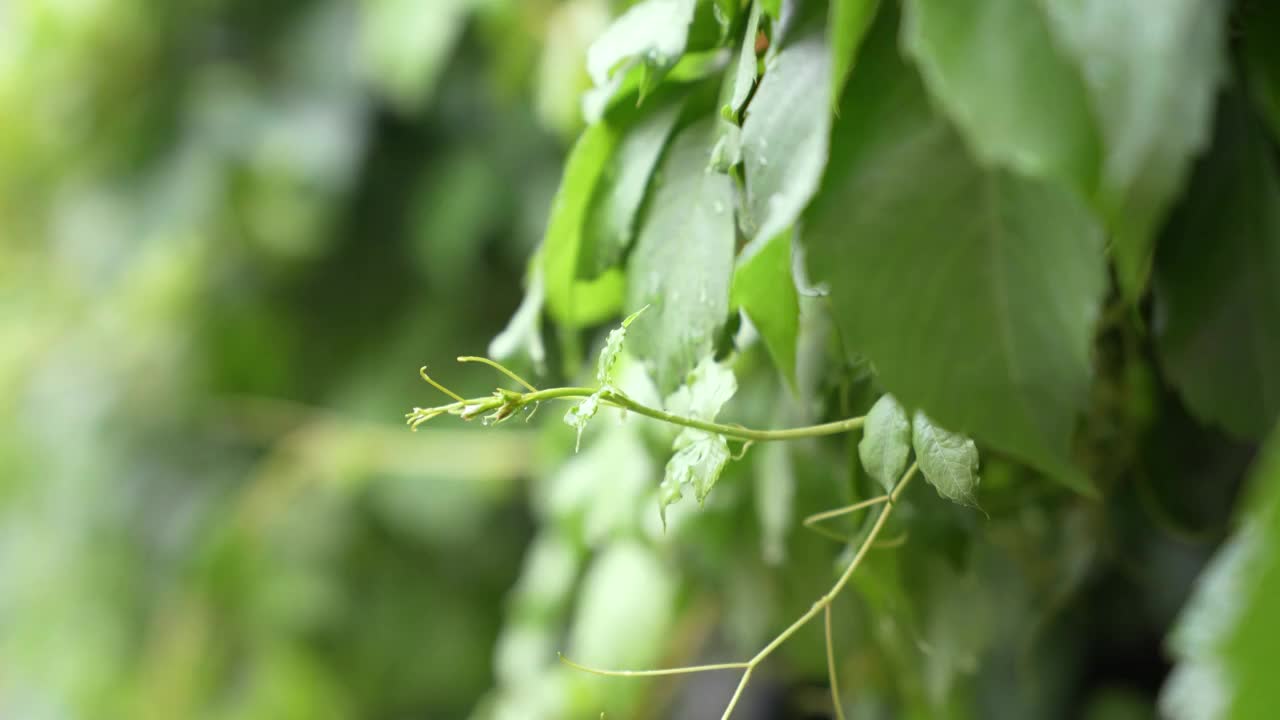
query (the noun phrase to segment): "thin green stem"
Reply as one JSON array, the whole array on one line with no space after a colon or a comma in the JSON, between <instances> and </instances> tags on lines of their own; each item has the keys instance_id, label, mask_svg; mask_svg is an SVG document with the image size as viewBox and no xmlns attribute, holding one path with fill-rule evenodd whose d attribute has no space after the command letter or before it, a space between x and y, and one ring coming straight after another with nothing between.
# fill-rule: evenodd
<instances>
[{"instance_id":1,"label":"thin green stem","mask_svg":"<svg viewBox=\"0 0 1280 720\"><path fill-rule=\"evenodd\" d=\"M562 661L574 668L598 675L622 677L645 677L677 675L719 670L744 669L743 674L721 720L729 720L754 670L777 649L820 612L829 612L830 605L847 584L876 541L896 506L896 502L917 472L918 466L914 462L887 497L876 500L884 506L852 560L829 591L821 597L802 615L746 662L696 666L644 671L619 671L590 668L573 662L561 656ZM829 659L831 654L828 625ZM834 693L834 668L832 677Z\"/></svg>"},{"instance_id":2,"label":"thin green stem","mask_svg":"<svg viewBox=\"0 0 1280 720\"><path fill-rule=\"evenodd\" d=\"M420 376L427 382L440 391L458 402L466 402L463 398L434 380L427 374L427 367L423 365L420 369Z\"/></svg>"},{"instance_id":3,"label":"thin green stem","mask_svg":"<svg viewBox=\"0 0 1280 720\"><path fill-rule=\"evenodd\" d=\"M499 363L488 358L473 356L459 356L456 360L460 363L479 362L487 365L497 370L532 392L537 392L538 389L514 372Z\"/></svg>"},{"instance_id":4,"label":"thin green stem","mask_svg":"<svg viewBox=\"0 0 1280 720\"><path fill-rule=\"evenodd\" d=\"M577 670L597 675L611 677L654 677L691 674L700 672L748 669L748 662L723 663L652 670L613 670L594 668L582 665L567 658L562 654L557 655L561 662Z\"/></svg>"},{"instance_id":5,"label":"thin green stem","mask_svg":"<svg viewBox=\"0 0 1280 720\"><path fill-rule=\"evenodd\" d=\"M841 704L835 660L832 627L832 619L831 604L828 603L824 610L824 629L829 677L829 684L836 720L846 720Z\"/></svg>"},{"instance_id":6,"label":"thin green stem","mask_svg":"<svg viewBox=\"0 0 1280 720\"><path fill-rule=\"evenodd\" d=\"M466 409L465 416L469 418L511 402L520 406L555 399L582 399L598 393L598 398L603 403L670 424L702 430L744 442L789 440L843 433L860 428L865 420L862 416L827 423L793 428L770 430L753 429L735 425L706 421L674 414L642 404L616 390L585 387L565 387L537 390L522 394L510 393L511 398L494 395L472 399L463 399L446 390L424 374L423 378L458 401L448 406L426 409L422 412L440 411L449 412L462 408ZM485 362L503 370L500 366L482 358L459 358L460 360ZM514 373L508 373L515 379L523 383Z\"/></svg>"}]
</instances>

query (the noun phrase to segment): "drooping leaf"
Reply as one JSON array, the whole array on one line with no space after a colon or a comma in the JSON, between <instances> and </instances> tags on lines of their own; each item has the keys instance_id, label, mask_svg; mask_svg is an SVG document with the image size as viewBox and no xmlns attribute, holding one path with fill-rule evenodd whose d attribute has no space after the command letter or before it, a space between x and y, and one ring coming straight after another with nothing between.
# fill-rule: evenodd
<instances>
[{"instance_id":1,"label":"drooping leaf","mask_svg":"<svg viewBox=\"0 0 1280 720\"><path fill-rule=\"evenodd\" d=\"M879 0L832 0L830 4L828 26L828 40L831 50L832 74L831 97L836 102L842 93L849 74L855 65L858 52L879 8Z\"/></svg>"},{"instance_id":2,"label":"drooping leaf","mask_svg":"<svg viewBox=\"0 0 1280 720\"><path fill-rule=\"evenodd\" d=\"M1069 460L1071 432L1091 375L1089 353L1095 320L1105 285L1101 235L1087 210L1066 190L1009 173L985 169L972 159L953 129L931 111L918 79L898 58L891 26L877 22L851 80L833 136L832 155L822 189L806 215L804 239L811 278L829 285L834 317L847 351L861 353L874 363L883 385L906 405L922 408L947 426L975 436L1075 486L1084 486Z\"/></svg>"},{"instance_id":3,"label":"drooping leaf","mask_svg":"<svg viewBox=\"0 0 1280 720\"><path fill-rule=\"evenodd\" d=\"M793 279L791 251L791 232L785 232L775 237L755 252L740 258L734 273L730 300L745 313L760 333L779 372L788 383L795 383L796 354L799 319L799 299Z\"/></svg>"},{"instance_id":4,"label":"drooping leaf","mask_svg":"<svg viewBox=\"0 0 1280 720\"><path fill-rule=\"evenodd\" d=\"M569 328L581 327L599 322L617 311L621 301L622 279L619 272L606 273L593 281L582 281L577 278L585 213L602 172L617 143L616 132L603 122L586 128L575 144L567 159L561 183L553 202L541 251L547 304L549 310L558 323Z\"/></svg>"},{"instance_id":5,"label":"drooping leaf","mask_svg":"<svg viewBox=\"0 0 1280 720\"><path fill-rule=\"evenodd\" d=\"M664 524L666 507L682 498L682 487L691 486L699 502L703 501L718 479L730 457L727 441L721 435L691 428L684 428L673 442L674 454L667 464L664 478L659 491L659 510ZM669 413L713 422L722 407L737 391L737 382L732 370L708 356L701 361L682 386L665 400L664 405Z\"/></svg>"},{"instance_id":6,"label":"drooping leaf","mask_svg":"<svg viewBox=\"0 0 1280 720\"><path fill-rule=\"evenodd\" d=\"M930 484L934 486L941 496L966 506L976 506L974 492L979 482L979 455L975 442L962 434L951 432L938 426L922 412L916 411L911 423L912 446L915 451L920 470Z\"/></svg>"},{"instance_id":7,"label":"drooping leaf","mask_svg":"<svg viewBox=\"0 0 1280 720\"><path fill-rule=\"evenodd\" d=\"M750 106L742 130L742 153L745 172L746 197L742 225L750 244L763 244L791 226L816 191L826 163L830 130L830 55L821 26L813 22L785 44L768 66Z\"/></svg>"},{"instance_id":8,"label":"drooping leaf","mask_svg":"<svg viewBox=\"0 0 1280 720\"><path fill-rule=\"evenodd\" d=\"M1194 414L1241 437L1261 438L1280 417L1280 181L1270 140L1239 99L1232 99L1220 112L1213 150L1198 164L1187 197L1174 213L1157 254L1154 281L1156 304L1155 329L1161 359L1170 379Z\"/></svg>"},{"instance_id":9,"label":"drooping leaf","mask_svg":"<svg viewBox=\"0 0 1280 720\"><path fill-rule=\"evenodd\" d=\"M545 296L540 257L535 254L530 263L528 274L528 285L523 299L505 328L489 344L488 353L491 358L501 361L511 358L521 352L526 354L537 372L541 373L545 371L546 352L542 337L541 319Z\"/></svg>"},{"instance_id":10,"label":"drooping leaf","mask_svg":"<svg viewBox=\"0 0 1280 720\"><path fill-rule=\"evenodd\" d=\"M653 88L665 73L673 67L685 51L697 4L695 0L643 0L619 16L588 49L587 70L595 86L584 99L584 114L590 124L598 121L609 100L621 89L628 74L638 75L642 95Z\"/></svg>"},{"instance_id":11,"label":"drooping leaf","mask_svg":"<svg viewBox=\"0 0 1280 720\"><path fill-rule=\"evenodd\" d=\"M732 94L722 113L735 118L741 111L747 100L758 73L758 63L755 46L759 25L761 7L758 3L752 5L738 59L733 71Z\"/></svg>"},{"instance_id":12,"label":"drooping leaf","mask_svg":"<svg viewBox=\"0 0 1280 720\"><path fill-rule=\"evenodd\" d=\"M1192 158L1208 138L1214 100L1224 69L1225 15L1228 3L1221 0L1171 0L1156 7L1143 3L1105 0L1041 1L1056 41L1078 64L1090 95L1104 147L1098 200L1112 237L1112 255L1122 290L1130 300L1140 297L1146 288L1155 234L1183 182Z\"/></svg>"},{"instance_id":13,"label":"drooping leaf","mask_svg":"<svg viewBox=\"0 0 1280 720\"><path fill-rule=\"evenodd\" d=\"M906 469L912 443L911 422L905 410L892 395L884 394L867 413L863 428L863 436L858 445L859 460L869 476L880 484L887 492L891 492Z\"/></svg>"},{"instance_id":14,"label":"drooping leaf","mask_svg":"<svg viewBox=\"0 0 1280 720\"><path fill-rule=\"evenodd\" d=\"M711 117L680 132L661 164L652 199L642 223L627 270L629 307L652 306L648 318L631 331L631 350L649 365L660 389L666 392L677 386L698 360L709 353L714 337L727 316L734 249L733 202L730 178L707 169L715 121Z\"/></svg>"},{"instance_id":15,"label":"drooping leaf","mask_svg":"<svg viewBox=\"0 0 1280 720\"><path fill-rule=\"evenodd\" d=\"M903 30L904 46L919 68L928 89L965 138L977 159L1036 177L1057 179L1089 196L1095 187L1099 160L1099 142L1083 79L1077 66L1056 47L1040 7L1026 0L911 0L904 4Z\"/></svg>"},{"instance_id":16,"label":"drooping leaf","mask_svg":"<svg viewBox=\"0 0 1280 720\"><path fill-rule=\"evenodd\" d=\"M1197 720L1201 718L1248 718L1269 716L1280 703L1280 685L1275 682L1273 670L1280 642L1280 616L1276 612L1275 599L1280 596L1280 432L1273 432L1251 476L1243 521L1238 531L1224 544L1198 582L1196 590L1179 619L1169 642L1178 662L1160 696L1162 714L1174 720Z\"/></svg>"},{"instance_id":17,"label":"drooping leaf","mask_svg":"<svg viewBox=\"0 0 1280 720\"><path fill-rule=\"evenodd\" d=\"M628 128L608 160L588 206L578 272L581 277L593 278L617 266L634 238L637 216L656 166L680 115L683 103L676 99L657 106Z\"/></svg>"}]
</instances>

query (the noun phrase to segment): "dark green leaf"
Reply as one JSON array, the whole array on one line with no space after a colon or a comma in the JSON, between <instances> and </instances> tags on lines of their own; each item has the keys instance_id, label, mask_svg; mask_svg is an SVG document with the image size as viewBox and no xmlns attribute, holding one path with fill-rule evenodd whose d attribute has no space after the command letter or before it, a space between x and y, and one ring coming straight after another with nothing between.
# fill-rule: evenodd
<instances>
[{"instance_id":1,"label":"dark green leaf","mask_svg":"<svg viewBox=\"0 0 1280 720\"><path fill-rule=\"evenodd\" d=\"M1082 77L1075 64L1056 49L1040 7L1027 0L911 0L904 5L904 46L917 64L929 90L964 136L978 159L1034 176L1060 180L1087 196L1095 187L1099 157L1098 139Z\"/></svg>"},{"instance_id":2,"label":"dark green leaf","mask_svg":"<svg viewBox=\"0 0 1280 720\"><path fill-rule=\"evenodd\" d=\"M862 438L858 445L859 458L864 469L870 477L878 482L887 492L892 491L906 469L912 441L911 423L905 410L891 395L885 394L876 402L866 416Z\"/></svg>"},{"instance_id":3,"label":"dark green leaf","mask_svg":"<svg viewBox=\"0 0 1280 720\"><path fill-rule=\"evenodd\" d=\"M791 250L791 232L785 232L775 237L752 254L741 257L734 273L731 296L732 303L745 313L759 332L780 374L790 383L795 382L796 353L799 317L799 301L792 275Z\"/></svg>"},{"instance_id":4,"label":"dark green leaf","mask_svg":"<svg viewBox=\"0 0 1280 720\"><path fill-rule=\"evenodd\" d=\"M814 27L782 48L768 66L749 108L742 132L742 152L745 171L746 199L742 224L751 244L764 243L791 226L816 191L827 159L831 112L829 95L830 54L820 27Z\"/></svg>"},{"instance_id":5,"label":"dark green leaf","mask_svg":"<svg viewBox=\"0 0 1280 720\"><path fill-rule=\"evenodd\" d=\"M1073 2L1041 0L1057 42L1078 64L1090 94L1104 148L1098 199L1112 235L1112 253L1122 290L1131 300L1141 296L1146 286L1155 235L1186 174L1192 158L1208 137L1214 99L1223 70L1226 1L1218 0L1168 0L1154 10L1142 3L1107 0L1077 0Z\"/></svg>"},{"instance_id":6,"label":"dark green leaf","mask_svg":"<svg viewBox=\"0 0 1280 720\"><path fill-rule=\"evenodd\" d=\"M619 264L634 235L637 216L655 168L680 115L682 102L669 102L655 108L628 129L609 159L588 209L579 269L583 277L595 277Z\"/></svg>"},{"instance_id":7,"label":"dark green leaf","mask_svg":"<svg viewBox=\"0 0 1280 720\"><path fill-rule=\"evenodd\" d=\"M1253 99L1269 122L1274 138L1280 139L1280 4L1273 2L1252 2L1242 7L1239 25L1243 29L1244 71Z\"/></svg>"},{"instance_id":8,"label":"dark green leaf","mask_svg":"<svg viewBox=\"0 0 1280 720\"><path fill-rule=\"evenodd\" d=\"M971 158L955 132L931 111L920 83L898 57L890 27L875 28L846 93L824 185L806 217L807 261L812 278L828 283L834 316L848 352L862 352L872 361L885 387L907 405L923 408L945 425L975 436L1079 487L1083 482L1069 462L1071 432L1091 375L1089 354L1094 324L1105 285L1101 235L1087 210L1066 190L1004 172L985 170Z\"/></svg>"},{"instance_id":9,"label":"dark green leaf","mask_svg":"<svg viewBox=\"0 0 1280 720\"><path fill-rule=\"evenodd\" d=\"M842 92L849 75L855 64L858 52L879 7L879 0L831 0L828 25L828 38L831 49L832 69L831 79L832 83L831 98L838 100Z\"/></svg>"},{"instance_id":10,"label":"dark green leaf","mask_svg":"<svg viewBox=\"0 0 1280 720\"><path fill-rule=\"evenodd\" d=\"M584 219L588 204L602 172L617 143L616 133L608 126L602 123L588 127L579 138L569 155L559 189L553 202L542 247L543 269L547 304L551 313L560 324L573 328L594 324L617 312L622 294L621 276L618 272L608 273L593 281L577 281Z\"/></svg>"},{"instance_id":11,"label":"dark green leaf","mask_svg":"<svg viewBox=\"0 0 1280 720\"><path fill-rule=\"evenodd\" d=\"M1171 381L1177 386L1189 407L1200 417L1243 437L1260 437L1270 429L1280 415L1280 181L1269 139L1236 100L1221 112L1214 147L1197 167L1187 198L1172 217L1158 254L1154 281L1157 305L1156 326L1160 355Z\"/></svg>"},{"instance_id":12,"label":"dark green leaf","mask_svg":"<svg viewBox=\"0 0 1280 720\"><path fill-rule=\"evenodd\" d=\"M697 361L709 353L714 337L727 316L734 250L733 201L730 178L707 169L714 132L714 120L709 118L680 132L662 161L649 208L643 221L627 270L629 307L652 305L644 321L631 328L631 347L636 356L647 362L660 388L665 391L678 386Z\"/></svg>"}]
</instances>

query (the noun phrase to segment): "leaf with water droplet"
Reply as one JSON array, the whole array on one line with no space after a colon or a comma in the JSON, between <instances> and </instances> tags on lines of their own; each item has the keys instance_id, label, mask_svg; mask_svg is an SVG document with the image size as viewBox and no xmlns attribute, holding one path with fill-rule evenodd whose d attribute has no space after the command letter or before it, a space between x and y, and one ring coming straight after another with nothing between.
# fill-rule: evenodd
<instances>
[{"instance_id":1,"label":"leaf with water droplet","mask_svg":"<svg viewBox=\"0 0 1280 720\"><path fill-rule=\"evenodd\" d=\"M866 416L862 438L858 446L859 457L864 470L887 491L891 492L906 468L912 442L911 423L905 410L891 394L884 394L872 407Z\"/></svg>"},{"instance_id":2,"label":"leaf with water droplet","mask_svg":"<svg viewBox=\"0 0 1280 720\"><path fill-rule=\"evenodd\" d=\"M575 444L575 454L580 448L580 443L582 435L588 423L598 412L601 391L597 391L569 409L564 417L565 423L576 429L577 433Z\"/></svg>"},{"instance_id":3,"label":"leaf with water droplet","mask_svg":"<svg viewBox=\"0 0 1280 720\"><path fill-rule=\"evenodd\" d=\"M920 410L915 412L912 422L912 442L920 469L928 482L934 486L940 496L969 507L978 507L973 493L980 480L978 475L979 455L975 443L966 436L940 428Z\"/></svg>"},{"instance_id":4,"label":"leaf with water droplet","mask_svg":"<svg viewBox=\"0 0 1280 720\"><path fill-rule=\"evenodd\" d=\"M654 87L685 51L696 8L696 0L644 0L630 8L613 22L588 49L587 70L596 88L584 106L588 122L596 122L611 96L621 88L623 76L634 70L642 75L641 94Z\"/></svg>"},{"instance_id":5,"label":"leaf with water droplet","mask_svg":"<svg viewBox=\"0 0 1280 720\"><path fill-rule=\"evenodd\" d=\"M667 464L665 478L659 494L660 508L665 523L665 507L681 498L681 485L691 485L699 502L704 501L730 458L727 442L722 435L685 427L673 442L674 454ZM712 422L722 407L736 393L737 385L733 371L708 356L688 375L686 384L666 398L665 407L669 412Z\"/></svg>"},{"instance_id":6,"label":"leaf with water droplet","mask_svg":"<svg viewBox=\"0 0 1280 720\"><path fill-rule=\"evenodd\" d=\"M667 464L663 486L669 487L692 486L699 504L703 502L713 487L730 458L730 454L727 442L723 436L686 427L677 437L673 445L675 452Z\"/></svg>"}]
</instances>

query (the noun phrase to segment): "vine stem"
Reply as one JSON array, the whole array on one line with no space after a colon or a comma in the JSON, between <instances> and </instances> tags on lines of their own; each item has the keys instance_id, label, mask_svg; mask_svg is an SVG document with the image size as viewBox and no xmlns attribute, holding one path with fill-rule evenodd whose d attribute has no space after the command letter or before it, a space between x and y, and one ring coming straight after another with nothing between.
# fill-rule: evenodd
<instances>
[{"instance_id":1,"label":"vine stem","mask_svg":"<svg viewBox=\"0 0 1280 720\"><path fill-rule=\"evenodd\" d=\"M498 395L472 399L460 399L452 404L420 411L424 413L437 413L465 411L464 417L471 417L513 402L519 406L550 400L584 399L596 394L600 402L664 422L714 433L745 442L779 441L844 433L860 428L865 420L862 416L821 424L783 429L764 430L706 421L674 414L645 405L616 390L586 387L560 387L521 393L506 391L506 396ZM408 416L412 424L418 410ZM438 388L444 388L432 382Z\"/></svg>"},{"instance_id":2,"label":"vine stem","mask_svg":"<svg viewBox=\"0 0 1280 720\"><path fill-rule=\"evenodd\" d=\"M642 671L620 670L609 670L587 667L571 661L561 655L561 661L576 669L598 675L618 677L656 677L722 670L744 670L743 674L720 720L729 720L755 669L779 647L821 612L829 612L830 605L847 584L875 542L895 507L898 499L918 470L918 465L914 462L883 503L880 513L849 564L829 591L813 603L811 607L751 658L744 662L728 663ZM828 662L833 662L833 654L829 643L828 650ZM832 680L834 684L834 663L831 667ZM830 639L830 632L828 623L828 642Z\"/></svg>"}]
</instances>

